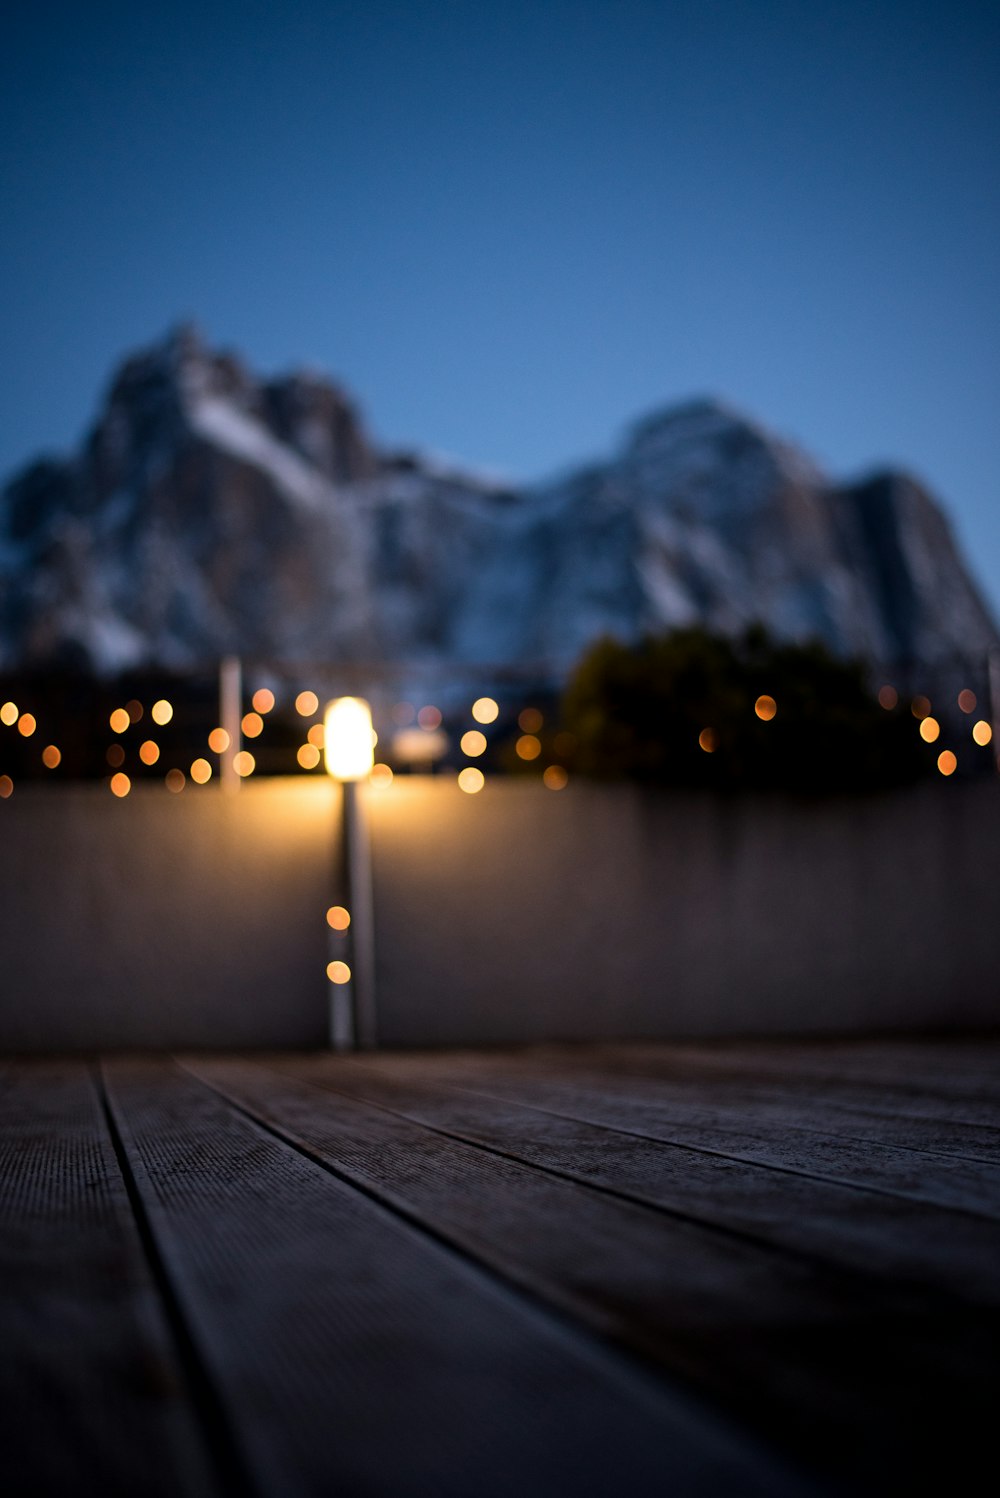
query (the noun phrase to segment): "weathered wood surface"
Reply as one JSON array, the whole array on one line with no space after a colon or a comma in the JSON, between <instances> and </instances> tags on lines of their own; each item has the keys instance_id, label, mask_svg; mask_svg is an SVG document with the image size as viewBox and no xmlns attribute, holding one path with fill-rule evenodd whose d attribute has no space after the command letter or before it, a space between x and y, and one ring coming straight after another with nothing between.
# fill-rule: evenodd
<instances>
[{"instance_id":1,"label":"weathered wood surface","mask_svg":"<svg viewBox=\"0 0 1000 1498\"><path fill-rule=\"evenodd\" d=\"M185 1371L140 1245L138 1231L89 1069L81 1063L34 1063L12 1066L0 1086L0 1483L10 1498L46 1498L58 1494L128 1497L218 1492L186 1383Z\"/></svg>"},{"instance_id":2,"label":"weathered wood surface","mask_svg":"<svg viewBox=\"0 0 1000 1498\"><path fill-rule=\"evenodd\" d=\"M24 1495L167 1493L181 1498L310 1498L314 1495L574 1498L578 1495L830 1495L976 1491L975 1462L989 1457L1000 1354L1000 1044L993 1040L542 1048L530 1052L157 1058L10 1064L0 1072L0 1352L5 1490Z\"/></svg>"}]
</instances>

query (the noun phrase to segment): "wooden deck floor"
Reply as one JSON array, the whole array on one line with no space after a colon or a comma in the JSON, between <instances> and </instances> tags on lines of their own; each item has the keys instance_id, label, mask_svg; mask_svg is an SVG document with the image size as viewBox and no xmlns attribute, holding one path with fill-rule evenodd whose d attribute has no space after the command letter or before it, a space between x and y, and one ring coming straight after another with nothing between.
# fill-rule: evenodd
<instances>
[{"instance_id":1,"label":"wooden deck floor","mask_svg":"<svg viewBox=\"0 0 1000 1498\"><path fill-rule=\"evenodd\" d=\"M994 1455L1000 1345L1000 1040L899 1041L600 1047L409 1055L58 1059L0 1062L0 1408L5 1493L14 1498L61 1495L286 1498L329 1494L386 1498L599 1498L980 1492L974 1462Z\"/></svg>"}]
</instances>

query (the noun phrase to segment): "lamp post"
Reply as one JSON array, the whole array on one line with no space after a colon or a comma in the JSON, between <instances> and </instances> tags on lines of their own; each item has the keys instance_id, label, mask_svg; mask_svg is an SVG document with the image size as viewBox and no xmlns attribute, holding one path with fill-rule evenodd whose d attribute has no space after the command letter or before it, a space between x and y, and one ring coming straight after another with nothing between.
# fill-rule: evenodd
<instances>
[{"instance_id":1,"label":"lamp post","mask_svg":"<svg viewBox=\"0 0 1000 1498\"><path fill-rule=\"evenodd\" d=\"M373 1049L377 1041L374 974L373 900L369 829L366 822L364 796L359 784L369 775L374 761L371 710L366 700L343 696L328 703L324 717L325 768L342 787L342 866L348 923L342 937L336 938L331 930L331 947L347 938L348 964L331 962L328 970L333 984L343 992L348 1004L349 1022L346 1035L337 1023L335 996L331 995L330 1041L333 1048Z\"/></svg>"}]
</instances>

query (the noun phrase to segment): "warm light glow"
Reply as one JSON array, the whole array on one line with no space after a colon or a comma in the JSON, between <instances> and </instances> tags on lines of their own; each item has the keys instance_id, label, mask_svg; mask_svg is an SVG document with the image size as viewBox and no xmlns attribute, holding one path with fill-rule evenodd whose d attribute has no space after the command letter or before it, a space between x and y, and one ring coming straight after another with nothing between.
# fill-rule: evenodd
<instances>
[{"instance_id":1,"label":"warm light glow","mask_svg":"<svg viewBox=\"0 0 1000 1498\"><path fill-rule=\"evenodd\" d=\"M324 748L325 740L325 732L323 723L317 723L310 726L307 735L307 739L308 743L321 750Z\"/></svg>"},{"instance_id":2,"label":"warm light glow","mask_svg":"<svg viewBox=\"0 0 1000 1498\"><path fill-rule=\"evenodd\" d=\"M940 734L940 725L934 717L930 716L926 716L920 722L919 731L922 738L925 742L932 743L936 741Z\"/></svg>"},{"instance_id":3,"label":"warm light glow","mask_svg":"<svg viewBox=\"0 0 1000 1498\"><path fill-rule=\"evenodd\" d=\"M549 790L562 790L568 782L568 773L561 765L549 765L543 773L543 783Z\"/></svg>"},{"instance_id":4,"label":"warm light glow","mask_svg":"<svg viewBox=\"0 0 1000 1498\"><path fill-rule=\"evenodd\" d=\"M156 724L160 726L164 726L171 721L173 714L173 708L170 702L164 699L160 699L154 703L151 709L151 716Z\"/></svg>"},{"instance_id":5,"label":"warm light glow","mask_svg":"<svg viewBox=\"0 0 1000 1498\"><path fill-rule=\"evenodd\" d=\"M937 767L941 774L947 777L954 773L957 767L957 759L954 753L949 750L945 750L938 756Z\"/></svg>"},{"instance_id":6,"label":"warm light glow","mask_svg":"<svg viewBox=\"0 0 1000 1498\"><path fill-rule=\"evenodd\" d=\"M220 755L226 752L230 745L230 735L223 727L216 727L209 733L207 742L213 752Z\"/></svg>"},{"instance_id":7,"label":"warm light glow","mask_svg":"<svg viewBox=\"0 0 1000 1498\"><path fill-rule=\"evenodd\" d=\"M124 763L125 757L125 751L121 744L116 743L109 746L106 755L106 762L113 768L117 769Z\"/></svg>"},{"instance_id":8,"label":"warm light glow","mask_svg":"<svg viewBox=\"0 0 1000 1498\"><path fill-rule=\"evenodd\" d=\"M139 756L143 763L149 766L156 764L160 757L160 750L158 745L152 740L146 740L140 747L139 752Z\"/></svg>"},{"instance_id":9,"label":"warm light glow","mask_svg":"<svg viewBox=\"0 0 1000 1498\"><path fill-rule=\"evenodd\" d=\"M350 914L346 907L339 905L335 905L327 910L326 917L327 923L333 930L344 931L349 927L351 920Z\"/></svg>"},{"instance_id":10,"label":"warm light glow","mask_svg":"<svg viewBox=\"0 0 1000 1498\"><path fill-rule=\"evenodd\" d=\"M203 758L198 758L192 764L190 768L190 778L198 784L204 784L208 782L212 775L212 767L210 763Z\"/></svg>"},{"instance_id":11,"label":"warm light glow","mask_svg":"<svg viewBox=\"0 0 1000 1498\"><path fill-rule=\"evenodd\" d=\"M392 742L392 756L401 763L414 765L429 764L439 759L448 751L448 738L442 730L430 731L415 727L404 729L394 735Z\"/></svg>"},{"instance_id":12,"label":"warm light glow","mask_svg":"<svg viewBox=\"0 0 1000 1498\"><path fill-rule=\"evenodd\" d=\"M251 738L255 738L261 734L264 726L262 717L257 712L249 712L242 719L241 725L244 736Z\"/></svg>"},{"instance_id":13,"label":"warm light glow","mask_svg":"<svg viewBox=\"0 0 1000 1498\"><path fill-rule=\"evenodd\" d=\"M338 780L355 781L367 777L373 766L372 722L369 704L363 698L343 697L331 701L327 706L325 716L325 759L327 772Z\"/></svg>"},{"instance_id":14,"label":"warm light glow","mask_svg":"<svg viewBox=\"0 0 1000 1498\"><path fill-rule=\"evenodd\" d=\"M295 700L295 706L298 713L305 717L311 717L318 711L319 700L315 692L307 690L298 694Z\"/></svg>"},{"instance_id":15,"label":"warm light glow","mask_svg":"<svg viewBox=\"0 0 1000 1498\"><path fill-rule=\"evenodd\" d=\"M252 705L257 714L265 715L273 709L275 701L273 692L266 688L260 688L252 695Z\"/></svg>"},{"instance_id":16,"label":"warm light glow","mask_svg":"<svg viewBox=\"0 0 1000 1498\"><path fill-rule=\"evenodd\" d=\"M11 726L17 721L19 714L19 710L13 701L6 701L0 709L0 721L6 726Z\"/></svg>"},{"instance_id":17,"label":"warm light glow","mask_svg":"<svg viewBox=\"0 0 1000 1498\"><path fill-rule=\"evenodd\" d=\"M56 745L50 745L46 746L42 753L42 759L43 763L47 768L52 769L58 767L61 762L62 757L61 752Z\"/></svg>"},{"instance_id":18,"label":"warm light glow","mask_svg":"<svg viewBox=\"0 0 1000 1498\"><path fill-rule=\"evenodd\" d=\"M138 700L132 699L126 705L126 711L129 717L130 722L134 724L142 718L143 714L143 706Z\"/></svg>"},{"instance_id":19,"label":"warm light glow","mask_svg":"<svg viewBox=\"0 0 1000 1498\"><path fill-rule=\"evenodd\" d=\"M898 705L898 694L896 690L893 686L887 684L880 687L878 694L878 700L880 705L886 710L892 710Z\"/></svg>"},{"instance_id":20,"label":"warm light glow","mask_svg":"<svg viewBox=\"0 0 1000 1498\"><path fill-rule=\"evenodd\" d=\"M974 711L977 705L977 698L974 692L969 689L964 689L958 693L957 703L963 713L970 714Z\"/></svg>"},{"instance_id":21,"label":"warm light glow","mask_svg":"<svg viewBox=\"0 0 1000 1498\"><path fill-rule=\"evenodd\" d=\"M482 790L485 783L485 778L482 772L477 767L467 766L460 771L457 778L459 789L468 794L475 794Z\"/></svg>"},{"instance_id":22,"label":"warm light glow","mask_svg":"<svg viewBox=\"0 0 1000 1498\"><path fill-rule=\"evenodd\" d=\"M531 735L537 734L543 725L543 715L537 708L527 707L519 713L518 723L523 733Z\"/></svg>"},{"instance_id":23,"label":"warm light glow","mask_svg":"<svg viewBox=\"0 0 1000 1498\"><path fill-rule=\"evenodd\" d=\"M777 710L775 699L769 695L765 694L758 697L755 703L754 710L758 718L764 721L770 721L775 717Z\"/></svg>"},{"instance_id":24,"label":"warm light glow","mask_svg":"<svg viewBox=\"0 0 1000 1498\"><path fill-rule=\"evenodd\" d=\"M389 765L382 763L375 763L369 777L370 784L378 788L385 788L392 784L394 777L393 771Z\"/></svg>"},{"instance_id":25,"label":"warm light glow","mask_svg":"<svg viewBox=\"0 0 1000 1498\"><path fill-rule=\"evenodd\" d=\"M421 708L417 715L417 721L420 727L426 730L433 731L441 725L442 715L439 709L431 704Z\"/></svg>"},{"instance_id":26,"label":"warm light glow","mask_svg":"<svg viewBox=\"0 0 1000 1498\"><path fill-rule=\"evenodd\" d=\"M129 777L123 773L119 772L112 776L109 783L112 793L119 798L123 798L127 796L131 789L131 783Z\"/></svg>"},{"instance_id":27,"label":"warm light glow","mask_svg":"<svg viewBox=\"0 0 1000 1498\"><path fill-rule=\"evenodd\" d=\"M10 797L14 789L13 782L10 776L4 774L0 776L0 798L6 799Z\"/></svg>"},{"instance_id":28,"label":"warm light glow","mask_svg":"<svg viewBox=\"0 0 1000 1498\"><path fill-rule=\"evenodd\" d=\"M313 744L307 743L300 746L297 752L297 760L300 767L306 770L313 770L319 765L321 754L319 749Z\"/></svg>"},{"instance_id":29,"label":"warm light glow","mask_svg":"<svg viewBox=\"0 0 1000 1498\"><path fill-rule=\"evenodd\" d=\"M488 724L495 721L499 713L498 703L490 697L481 697L472 704L471 714L476 722L483 724Z\"/></svg>"},{"instance_id":30,"label":"warm light glow","mask_svg":"<svg viewBox=\"0 0 1000 1498\"><path fill-rule=\"evenodd\" d=\"M461 750L467 757L476 757L482 754L487 748L487 740L484 734L477 730L470 730L463 734L460 743Z\"/></svg>"},{"instance_id":31,"label":"warm light glow","mask_svg":"<svg viewBox=\"0 0 1000 1498\"><path fill-rule=\"evenodd\" d=\"M123 708L116 708L110 715L109 720L109 724L112 730L116 733L124 733L130 726L131 721L128 712Z\"/></svg>"},{"instance_id":32,"label":"warm light glow","mask_svg":"<svg viewBox=\"0 0 1000 1498\"><path fill-rule=\"evenodd\" d=\"M536 736L529 734L524 734L517 741L515 746L516 752L520 758L529 761L536 759L541 753L541 743Z\"/></svg>"},{"instance_id":33,"label":"warm light glow","mask_svg":"<svg viewBox=\"0 0 1000 1498\"><path fill-rule=\"evenodd\" d=\"M249 752L244 750L237 753L233 759L233 767L238 775L242 778L249 777L254 771L256 767L254 756Z\"/></svg>"},{"instance_id":34,"label":"warm light glow","mask_svg":"<svg viewBox=\"0 0 1000 1498\"><path fill-rule=\"evenodd\" d=\"M698 740L699 745L702 750L707 753L713 753L717 747L717 735L715 730L710 727L706 727L700 732Z\"/></svg>"},{"instance_id":35,"label":"warm light glow","mask_svg":"<svg viewBox=\"0 0 1000 1498\"><path fill-rule=\"evenodd\" d=\"M931 711L931 702L926 696L918 695L913 698L911 702L911 712L913 716L919 720L927 716Z\"/></svg>"},{"instance_id":36,"label":"warm light glow","mask_svg":"<svg viewBox=\"0 0 1000 1498\"><path fill-rule=\"evenodd\" d=\"M986 746L991 742L993 735L993 731L991 725L984 720L977 721L972 730L972 737L977 744L981 746Z\"/></svg>"},{"instance_id":37,"label":"warm light glow","mask_svg":"<svg viewBox=\"0 0 1000 1498\"><path fill-rule=\"evenodd\" d=\"M331 983L339 985L347 984L351 978L351 970L347 963L339 960L329 962L326 971Z\"/></svg>"},{"instance_id":38,"label":"warm light glow","mask_svg":"<svg viewBox=\"0 0 1000 1498\"><path fill-rule=\"evenodd\" d=\"M18 731L23 737L28 737L34 734L37 724L35 717L29 713L25 713L20 716L17 725Z\"/></svg>"},{"instance_id":39,"label":"warm light glow","mask_svg":"<svg viewBox=\"0 0 1000 1498\"><path fill-rule=\"evenodd\" d=\"M186 782L186 778L183 772L177 768L172 768L167 773L165 777L165 783L168 790L175 794L180 793L183 789Z\"/></svg>"}]
</instances>

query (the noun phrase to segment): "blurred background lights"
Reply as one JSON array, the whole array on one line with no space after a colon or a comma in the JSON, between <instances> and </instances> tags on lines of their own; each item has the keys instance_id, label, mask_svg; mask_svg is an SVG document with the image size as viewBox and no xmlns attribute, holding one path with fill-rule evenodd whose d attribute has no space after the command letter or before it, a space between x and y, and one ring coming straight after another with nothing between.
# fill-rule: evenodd
<instances>
[{"instance_id":1,"label":"blurred background lights","mask_svg":"<svg viewBox=\"0 0 1000 1498\"><path fill-rule=\"evenodd\" d=\"M475 767L467 766L460 771L457 778L457 782L460 789L467 794L476 794L482 790L485 783L485 777L482 771Z\"/></svg>"},{"instance_id":2,"label":"blurred background lights","mask_svg":"<svg viewBox=\"0 0 1000 1498\"><path fill-rule=\"evenodd\" d=\"M984 720L977 721L972 730L972 736L974 740L978 745L983 746L990 744L993 736L993 731L991 725Z\"/></svg>"},{"instance_id":3,"label":"blurred background lights","mask_svg":"<svg viewBox=\"0 0 1000 1498\"><path fill-rule=\"evenodd\" d=\"M913 698L911 702L911 713L916 719L921 719L927 716L931 711L931 702L926 696L918 695Z\"/></svg>"},{"instance_id":4,"label":"blurred background lights","mask_svg":"<svg viewBox=\"0 0 1000 1498\"><path fill-rule=\"evenodd\" d=\"M30 713L23 713L20 717L17 724L18 731L22 736L27 737L32 736L36 730L37 724L35 717Z\"/></svg>"},{"instance_id":5,"label":"blurred background lights","mask_svg":"<svg viewBox=\"0 0 1000 1498\"><path fill-rule=\"evenodd\" d=\"M172 768L167 773L165 777L165 783L168 790L175 794L182 791L186 782L186 778L183 772L177 768Z\"/></svg>"},{"instance_id":6,"label":"blurred background lights","mask_svg":"<svg viewBox=\"0 0 1000 1498\"><path fill-rule=\"evenodd\" d=\"M497 702L490 697L481 697L472 704L471 714L475 721L484 725L494 722L498 716L499 710Z\"/></svg>"},{"instance_id":7,"label":"blurred background lights","mask_svg":"<svg viewBox=\"0 0 1000 1498\"><path fill-rule=\"evenodd\" d=\"M119 798L123 798L127 796L131 789L131 783L129 777L122 772L118 772L112 776L109 783L112 793Z\"/></svg>"},{"instance_id":8,"label":"blurred background lights","mask_svg":"<svg viewBox=\"0 0 1000 1498\"><path fill-rule=\"evenodd\" d=\"M4 774L0 776L0 798L6 799L10 797L14 788L13 781L9 775Z\"/></svg>"},{"instance_id":9,"label":"blurred background lights","mask_svg":"<svg viewBox=\"0 0 1000 1498\"><path fill-rule=\"evenodd\" d=\"M138 722L143 717L143 705L137 700L133 699L128 702L125 709L132 724Z\"/></svg>"},{"instance_id":10,"label":"blurred background lights","mask_svg":"<svg viewBox=\"0 0 1000 1498\"><path fill-rule=\"evenodd\" d=\"M213 752L220 755L226 752L230 745L230 736L226 729L220 726L215 728L209 733L207 742Z\"/></svg>"},{"instance_id":11,"label":"blurred background lights","mask_svg":"<svg viewBox=\"0 0 1000 1498\"><path fill-rule=\"evenodd\" d=\"M879 688L878 695L879 704L886 710L892 710L898 705L898 694L895 688L889 684L885 684Z\"/></svg>"},{"instance_id":12,"label":"blurred background lights","mask_svg":"<svg viewBox=\"0 0 1000 1498\"><path fill-rule=\"evenodd\" d=\"M777 710L775 699L769 695L763 694L757 698L754 708L757 717L763 721L770 721L775 717Z\"/></svg>"},{"instance_id":13,"label":"blurred background lights","mask_svg":"<svg viewBox=\"0 0 1000 1498\"><path fill-rule=\"evenodd\" d=\"M241 726L244 736L251 738L257 737L262 733L264 725L262 717L257 712L248 712L242 719Z\"/></svg>"},{"instance_id":14,"label":"blurred background lights","mask_svg":"<svg viewBox=\"0 0 1000 1498\"><path fill-rule=\"evenodd\" d=\"M940 734L940 725L936 719L932 716L925 716L920 722L919 730L921 738L926 742L931 743L935 742L938 738Z\"/></svg>"},{"instance_id":15,"label":"blurred background lights","mask_svg":"<svg viewBox=\"0 0 1000 1498\"><path fill-rule=\"evenodd\" d=\"M471 730L464 733L460 741L461 750L467 757L476 757L482 754L487 747L487 740L484 734L478 730Z\"/></svg>"},{"instance_id":16,"label":"blurred background lights","mask_svg":"<svg viewBox=\"0 0 1000 1498\"><path fill-rule=\"evenodd\" d=\"M417 715L417 722L422 729L433 731L440 727L442 720L442 714L436 706L426 705L420 709Z\"/></svg>"},{"instance_id":17,"label":"blurred background lights","mask_svg":"<svg viewBox=\"0 0 1000 1498\"><path fill-rule=\"evenodd\" d=\"M349 927L351 918L348 909L341 905L334 905L327 910L326 917L327 923L333 930L344 931Z\"/></svg>"},{"instance_id":18,"label":"blurred background lights","mask_svg":"<svg viewBox=\"0 0 1000 1498\"><path fill-rule=\"evenodd\" d=\"M110 745L106 753L106 760L109 766L113 768L119 768L124 763L125 757L125 752L123 746L118 743Z\"/></svg>"},{"instance_id":19,"label":"blurred background lights","mask_svg":"<svg viewBox=\"0 0 1000 1498\"><path fill-rule=\"evenodd\" d=\"M347 984L351 978L351 970L348 964L340 960L335 960L328 963L326 971L330 982L339 985Z\"/></svg>"},{"instance_id":20,"label":"blurred background lights","mask_svg":"<svg viewBox=\"0 0 1000 1498\"><path fill-rule=\"evenodd\" d=\"M565 768L556 764L547 767L543 774L543 783L549 790L561 790L567 785L569 776Z\"/></svg>"},{"instance_id":21,"label":"blurred background lights","mask_svg":"<svg viewBox=\"0 0 1000 1498\"><path fill-rule=\"evenodd\" d=\"M57 746L50 744L43 749L42 757L43 764L50 769L57 768L61 762L62 756L60 751Z\"/></svg>"},{"instance_id":22,"label":"blurred background lights","mask_svg":"<svg viewBox=\"0 0 1000 1498\"><path fill-rule=\"evenodd\" d=\"M479 724L495 724L500 714L500 706L490 697L478 697L472 705L472 715Z\"/></svg>"},{"instance_id":23,"label":"blurred background lights","mask_svg":"<svg viewBox=\"0 0 1000 1498\"><path fill-rule=\"evenodd\" d=\"M699 746L704 752L709 753L714 752L717 746L717 736L715 730L710 727L705 727L700 733L698 739Z\"/></svg>"},{"instance_id":24,"label":"blurred background lights","mask_svg":"<svg viewBox=\"0 0 1000 1498\"><path fill-rule=\"evenodd\" d=\"M109 725L114 733L124 733L130 726L131 720L126 709L122 708L118 708L113 710L109 717Z\"/></svg>"},{"instance_id":25,"label":"blurred background lights","mask_svg":"<svg viewBox=\"0 0 1000 1498\"><path fill-rule=\"evenodd\" d=\"M969 689L964 689L958 693L957 703L963 713L970 714L974 711L977 705L977 698L974 692Z\"/></svg>"},{"instance_id":26,"label":"blurred background lights","mask_svg":"<svg viewBox=\"0 0 1000 1498\"><path fill-rule=\"evenodd\" d=\"M159 726L163 726L170 722L173 716L173 708L170 702L164 699L160 699L153 704L151 711L151 716L154 722Z\"/></svg>"},{"instance_id":27,"label":"blurred background lights","mask_svg":"<svg viewBox=\"0 0 1000 1498\"><path fill-rule=\"evenodd\" d=\"M372 723L369 704L363 698L343 697L329 702L325 715L325 760L327 772L337 780L356 781L367 777L373 765Z\"/></svg>"},{"instance_id":28,"label":"blurred background lights","mask_svg":"<svg viewBox=\"0 0 1000 1498\"><path fill-rule=\"evenodd\" d=\"M295 700L296 711L303 717L311 717L318 711L319 700L315 692L308 689L299 693Z\"/></svg>"},{"instance_id":29,"label":"blurred background lights","mask_svg":"<svg viewBox=\"0 0 1000 1498\"><path fill-rule=\"evenodd\" d=\"M325 745L325 731L323 723L317 723L310 726L307 735L307 740L310 745L314 746L318 749L322 750Z\"/></svg>"},{"instance_id":30,"label":"blurred background lights","mask_svg":"<svg viewBox=\"0 0 1000 1498\"><path fill-rule=\"evenodd\" d=\"M541 754L541 742L534 734L523 734L516 742L515 748L518 756L522 759L528 761L536 759Z\"/></svg>"},{"instance_id":31,"label":"blurred background lights","mask_svg":"<svg viewBox=\"0 0 1000 1498\"><path fill-rule=\"evenodd\" d=\"M314 744L307 743L300 746L297 751L297 761L300 767L306 770L313 770L319 765L321 757L320 749Z\"/></svg>"},{"instance_id":32,"label":"blurred background lights","mask_svg":"<svg viewBox=\"0 0 1000 1498\"><path fill-rule=\"evenodd\" d=\"M949 750L944 750L939 755L937 761L937 767L941 774L947 777L954 773L957 766L957 759L954 753Z\"/></svg>"},{"instance_id":33,"label":"blurred background lights","mask_svg":"<svg viewBox=\"0 0 1000 1498\"><path fill-rule=\"evenodd\" d=\"M372 785L379 788L385 788L392 784L394 777L391 767L384 763L375 763L372 768L369 779Z\"/></svg>"},{"instance_id":34,"label":"blurred background lights","mask_svg":"<svg viewBox=\"0 0 1000 1498\"><path fill-rule=\"evenodd\" d=\"M253 774L256 767L254 756L248 751L244 750L237 753L233 759L233 767L240 778L245 778Z\"/></svg>"},{"instance_id":35,"label":"blurred background lights","mask_svg":"<svg viewBox=\"0 0 1000 1498\"><path fill-rule=\"evenodd\" d=\"M265 715L273 709L275 701L273 692L266 688L260 688L252 695L252 707L257 714Z\"/></svg>"},{"instance_id":36,"label":"blurred background lights","mask_svg":"<svg viewBox=\"0 0 1000 1498\"><path fill-rule=\"evenodd\" d=\"M524 734L536 735L543 725L543 715L538 709L530 706L523 709L518 716L518 724Z\"/></svg>"},{"instance_id":37,"label":"blurred background lights","mask_svg":"<svg viewBox=\"0 0 1000 1498\"><path fill-rule=\"evenodd\" d=\"M160 750L158 745L152 740L146 740L141 745L139 751L139 757L145 765L151 766L159 760L160 756Z\"/></svg>"},{"instance_id":38,"label":"blurred background lights","mask_svg":"<svg viewBox=\"0 0 1000 1498\"><path fill-rule=\"evenodd\" d=\"M197 758L192 763L190 769L190 778L198 784L205 784L211 779L212 773L212 767L210 763L203 758Z\"/></svg>"},{"instance_id":39,"label":"blurred background lights","mask_svg":"<svg viewBox=\"0 0 1000 1498\"><path fill-rule=\"evenodd\" d=\"M19 710L13 701L7 701L0 708L0 721L6 726L11 726L17 721L19 714Z\"/></svg>"}]
</instances>

